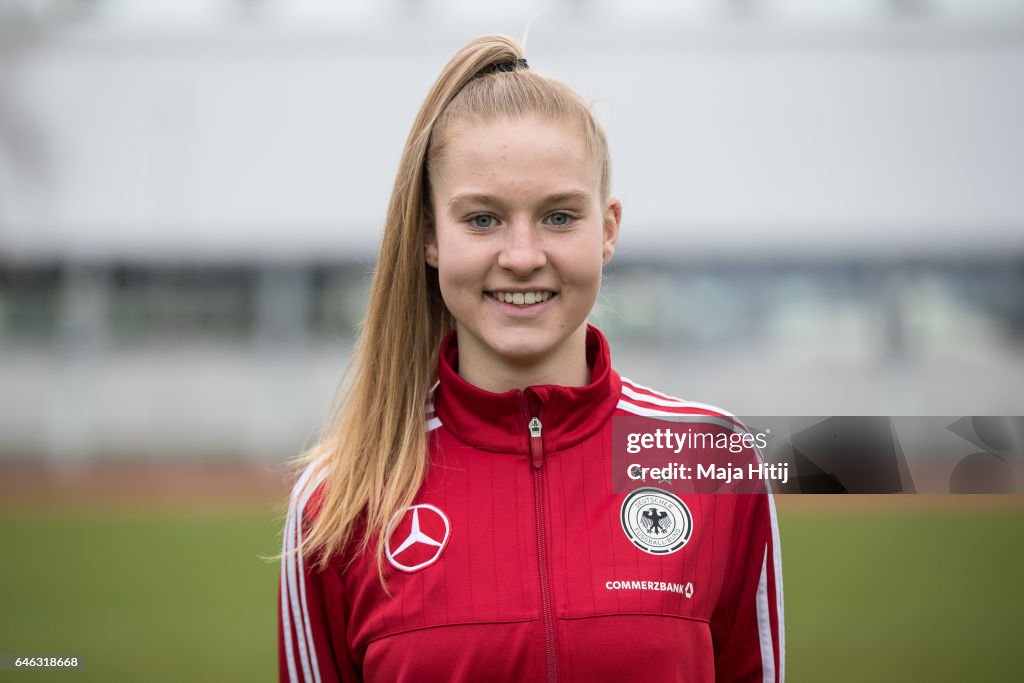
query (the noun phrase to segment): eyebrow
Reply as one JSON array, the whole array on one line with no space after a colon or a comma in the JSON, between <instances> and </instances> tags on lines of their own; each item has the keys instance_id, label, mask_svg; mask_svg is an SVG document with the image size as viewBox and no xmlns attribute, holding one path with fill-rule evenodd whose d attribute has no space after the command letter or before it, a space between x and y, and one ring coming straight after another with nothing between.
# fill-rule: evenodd
<instances>
[{"instance_id":1,"label":"eyebrow","mask_svg":"<svg viewBox=\"0 0 1024 683\"><path fill-rule=\"evenodd\" d=\"M456 195L449 200L448 205L450 209L466 203L476 203L488 205L499 205L503 203L492 195L479 193L466 193ZM558 204L576 201L588 201L593 197L590 193L583 191L571 191L549 195L543 199L542 204L547 205Z\"/></svg>"}]
</instances>

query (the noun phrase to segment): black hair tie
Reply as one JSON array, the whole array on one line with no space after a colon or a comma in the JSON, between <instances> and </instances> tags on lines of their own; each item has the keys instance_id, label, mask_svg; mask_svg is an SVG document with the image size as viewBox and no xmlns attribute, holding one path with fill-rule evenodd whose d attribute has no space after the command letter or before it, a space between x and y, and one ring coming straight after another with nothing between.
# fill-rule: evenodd
<instances>
[{"instance_id":1,"label":"black hair tie","mask_svg":"<svg viewBox=\"0 0 1024 683\"><path fill-rule=\"evenodd\" d=\"M495 63L484 69L482 73L500 73L511 72L520 69L529 69L526 58L518 58L518 59Z\"/></svg>"}]
</instances>

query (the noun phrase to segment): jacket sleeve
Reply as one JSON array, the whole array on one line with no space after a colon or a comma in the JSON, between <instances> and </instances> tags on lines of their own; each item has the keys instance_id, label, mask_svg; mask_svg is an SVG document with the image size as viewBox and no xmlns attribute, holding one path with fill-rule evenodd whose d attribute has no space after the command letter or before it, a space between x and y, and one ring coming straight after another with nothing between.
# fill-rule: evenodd
<instances>
[{"instance_id":1,"label":"jacket sleeve","mask_svg":"<svg viewBox=\"0 0 1024 683\"><path fill-rule=\"evenodd\" d=\"M285 525L278 596L278 633L279 681L293 683L348 683L362 680L352 662L346 646L346 622L345 607L337 590L325 586L325 574L316 569L313 562L302 554L302 535L307 524L300 522L305 501L293 495Z\"/></svg>"},{"instance_id":2,"label":"jacket sleeve","mask_svg":"<svg viewBox=\"0 0 1024 683\"><path fill-rule=\"evenodd\" d=\"M733 558L727 573L721 599L712 616L711 627L715 651L716 682L780 683L784 681L785 653L783 597L779 536L773 500L770 493L760 494L735 494L736 507L733 531Z\"/></svg>"}]
</instances>

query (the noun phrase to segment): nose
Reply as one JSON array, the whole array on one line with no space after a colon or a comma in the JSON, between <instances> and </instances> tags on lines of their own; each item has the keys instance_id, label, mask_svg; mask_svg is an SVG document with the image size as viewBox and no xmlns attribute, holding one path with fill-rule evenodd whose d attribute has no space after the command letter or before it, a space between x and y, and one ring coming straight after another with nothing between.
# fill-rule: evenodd
<instances>
[{"instance_id":1,"label":"nose","mask_svg":"<svg viewBox=\"0 0 1024 683\"><path fill-rule=\"evenodd\" d=\"M519 220L510 224L506 234L506 239L498 257L498 266L519 275L527 275L547 264L547 257L544 249L543 238L530 220Z\"/></svg>"}]
</instances>

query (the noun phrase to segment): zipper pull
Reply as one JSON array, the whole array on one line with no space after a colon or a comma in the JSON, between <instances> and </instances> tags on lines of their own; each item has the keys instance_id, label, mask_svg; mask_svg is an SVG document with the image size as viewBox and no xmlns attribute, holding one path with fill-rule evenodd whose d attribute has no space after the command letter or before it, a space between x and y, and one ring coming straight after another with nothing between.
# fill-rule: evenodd
<instances>
[{"instance_id":1,"label":"zipper pull","mask_svg":"<svg viewBox=\"0 0 1024 683\"><path fill-rule=\"evenodd\" d=\"M533 417L529 423L531 452L533 467L540 468L543 463L543 445L541 436L542 432L542 424L538 417Z\"/></svg>"}]
</instances>

